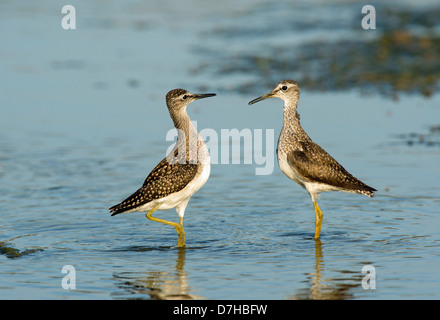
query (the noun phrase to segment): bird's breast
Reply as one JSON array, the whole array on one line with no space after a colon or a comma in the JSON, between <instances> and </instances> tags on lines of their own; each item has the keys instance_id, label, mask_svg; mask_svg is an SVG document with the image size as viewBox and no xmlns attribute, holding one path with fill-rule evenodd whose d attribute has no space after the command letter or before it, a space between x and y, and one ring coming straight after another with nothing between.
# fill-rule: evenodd
<instances>
[{"instance_id":1,"label":"bird's breast","mask_svg":"<svg viewBox=\"0 0 440 320\"><path fill-rule=\"evenodd\" d=\"M278 160L279 166L282 172L290 179L294 181L298 184L303 187L305 187L304 183L306 182L303 177L298 174L296 170L292 167L287 158L287 154L283 152L281 148L278 148Z\"/></svg>"}]
</instances>

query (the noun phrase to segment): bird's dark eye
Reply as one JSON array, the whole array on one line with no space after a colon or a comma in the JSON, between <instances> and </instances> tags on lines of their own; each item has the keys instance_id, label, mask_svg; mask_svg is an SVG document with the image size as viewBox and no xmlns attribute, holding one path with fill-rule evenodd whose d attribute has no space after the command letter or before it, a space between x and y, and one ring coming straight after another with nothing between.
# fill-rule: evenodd
<instances>
[{"instance_id":1,"label":"bird's dark eye","mask_svg":"<svg viewBox=\"0 0 440 320\"><path fill-rule=\"evenodd\" d=\"M187 95L185 95L181 98L184 100L186 100L187 99Z\"/></svg>"},{"instance_id":2,"label":"bird's dark eye","mask_svg":"<svg viewBox=\"0 0 440 320\"><path fill-rule=\"evenodd\" d=\"M283 86L282 89L284 91L288 90L287 89L287 86Z\"/></svg>"}]
</instances>

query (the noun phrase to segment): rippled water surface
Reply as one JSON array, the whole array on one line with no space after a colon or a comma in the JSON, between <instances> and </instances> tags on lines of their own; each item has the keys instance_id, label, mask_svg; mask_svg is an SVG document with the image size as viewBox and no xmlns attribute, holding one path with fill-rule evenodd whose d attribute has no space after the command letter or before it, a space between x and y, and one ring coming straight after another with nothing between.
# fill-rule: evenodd
<instances>
[{"instance_id":1,"label":"rippled water surface","mask_svg":"<svg viewBox=\"0 0 440 320\"><path fill-rule=\"evenodd\" d=\"M256 163L253 152L251 164L244 163L242 154L239 164L221 163L222 149L211 150L213 161L210 180L190 201L185 214L186 248L176 249L177 235L172 227L148 221L141 212L111 217L107 209L136 190L172 143L165 138L172 125L164 100L165 93L174 88L182 87L193 92L218 92L216 97L195 102L187 109L199 130L211 129L223 143L222 129L261 129L264 137L273 133L273 148L269 142L264 151L273 155L282 123L282 101L273 99L248 107L248 101L271 90L267 84L244 91L236 90L245 82L258 83L256 75L245 72L217 73L203 66L225 65L253 45L256 51L288 41L306 41L304 34L277 35L275 25L289 19L289 10L309 12L309 19L329 18L319 2L291 7L286 0L272 7L264 1L244 1L216 4L193 0L184 2L168 1L166 6L137 1L73 2L77 11L77 30L61 29L61 5L49 1L1 2L0 7L0 40L0 93L0 298L7 299L440 299L440 228L439 141L440 98L438 94L430 97L404 94L395 100L382 95L363 95L356 90L322 92L306 89L302 90L299 108L303 126L310 136L355 175L379 191L374 199L346 193L324 193L319 201L324 217L321 241L313 241L314 219L313 205L307 193L281 173L275 160L271 175L256 175L255 170L265 165ZM62 267L72 265L76 271L76 289L64 290ZM376 289L363 289L363 266L373 266L376 274ZM360 5L346 5L343 15L350 23L360 15ZM177 221L175 210L159 212L164 219ZM270 75L270 79L296 78L287 71ZM341 18L333 37L344 35L345 21ZM324 31L319 28L308 35L319 37Z\"/></svg>"}]
</instances>

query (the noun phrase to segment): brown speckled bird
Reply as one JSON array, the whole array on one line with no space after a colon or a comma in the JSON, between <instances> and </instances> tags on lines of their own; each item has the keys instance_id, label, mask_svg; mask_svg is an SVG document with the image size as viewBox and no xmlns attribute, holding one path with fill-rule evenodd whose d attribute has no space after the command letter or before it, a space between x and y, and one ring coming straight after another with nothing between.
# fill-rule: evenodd
<instances>
[{"instance_id":1,"label":"brown speckled bird","mask_svg":"<svg viewBox=\"0 0 440 320\"><path fill-rule=\"evenodd\" d=\"M185 233L183 227L183 219L186 207L191 196L205 184L210 174L210 156L206 145L197 132L188 115L186 109L191 102L199 99L216 96L212 93L206 94L193 94L183 89L174 89L166 94L166 102L171 117L178 132L178 136L176 144L172 151L151 171L141 188L123 201L109 209L113 216L117 214L139 211L143 212L147 211L146 217L150 220L170 225L175 227L179 237L177 247L185 247ZM155 210L167 210L175 207L180 219L180 223L172 222L151 216Z\"/></svg>"},{"instance_id":2,"label":"brown speckled bird","mask_svg":"<svg viewBox=\"0 0 440 320\"><path fill-rule=\"evenodd\" d=\"M331 191L341 191L361 194L373 198L375 189L363 183L352 175L321 147L312 141L300 124L300 117L297 112L297 108L300 94L300 88L298 82L291 80L283 80L270 92L249 102L250 105L268 98L276 97L284 101L284 121L282 130L279 138L277 152L279 165L282 172L291 179L307 190L310 195L314 205L315 213L315 239L320 239L320 234L323 214L317 203L317 198L320 192Z\"/></svg>"}]
</instances>

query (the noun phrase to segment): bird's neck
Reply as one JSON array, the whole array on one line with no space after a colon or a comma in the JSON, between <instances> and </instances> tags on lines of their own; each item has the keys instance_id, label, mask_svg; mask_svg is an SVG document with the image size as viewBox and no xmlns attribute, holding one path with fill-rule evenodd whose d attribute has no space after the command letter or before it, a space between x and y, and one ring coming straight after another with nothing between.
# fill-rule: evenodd
<instances>
[{"instance_id":1,"label":"bird's neck","mask_svg":"<svg viewBox=\"0 0 440 320\"><path fill-rule=\"evenodd\" d=\"M196 128L189 117L185 110L180 110L178 114L171 114L172 119L178 135L176 145L174 150L178 150L181 155L184 153L186 155L185 159L191 163L197 163L201 161L206 157L207 149L203 140L198 133Z\"/></svg>"},{"instance_id":2,"label":"bird's neck","mask_svg":"<svg viewBox=\"0 0 440 320\"><path fill-rule=\"evenodd\" d=\"M292 101L285 101L283 111L283 118L284 120L283 129L286 128L293 127L293 128L297 127L301 128L300 121L300 116L297 111L298 101L299 100L296 100Z\"/></svg>"},{"instance_id":3,"label":"bird's neck","mask_svg":"<svg viewBox=\"0 0 440 320\"><path fill-rule=\"evenodd\" d=\"M284 144L293 144L299 141L304 141L311 140L307 134L303 129L300 123L300 116L297 111L298 100L295 101L285 102L283 112L283 127L280 134L279 143Z\"/></svg>"},{"instance_id":4,"label":"bird's neck","mask_svg":"<svg viewBox=\"0 0 440 320\"><path fill-rule=\"evenodd\" d=\"M189 117L186 111L184 110L179 110L179 111L171 113L170 114L173 121L175 128L179 130L177 131L182 131L185 135L184 137L188 138L189 137L191 132L196 130ZM179 134L179 139L183 138Z\"/></svg>"}]
</instances>

